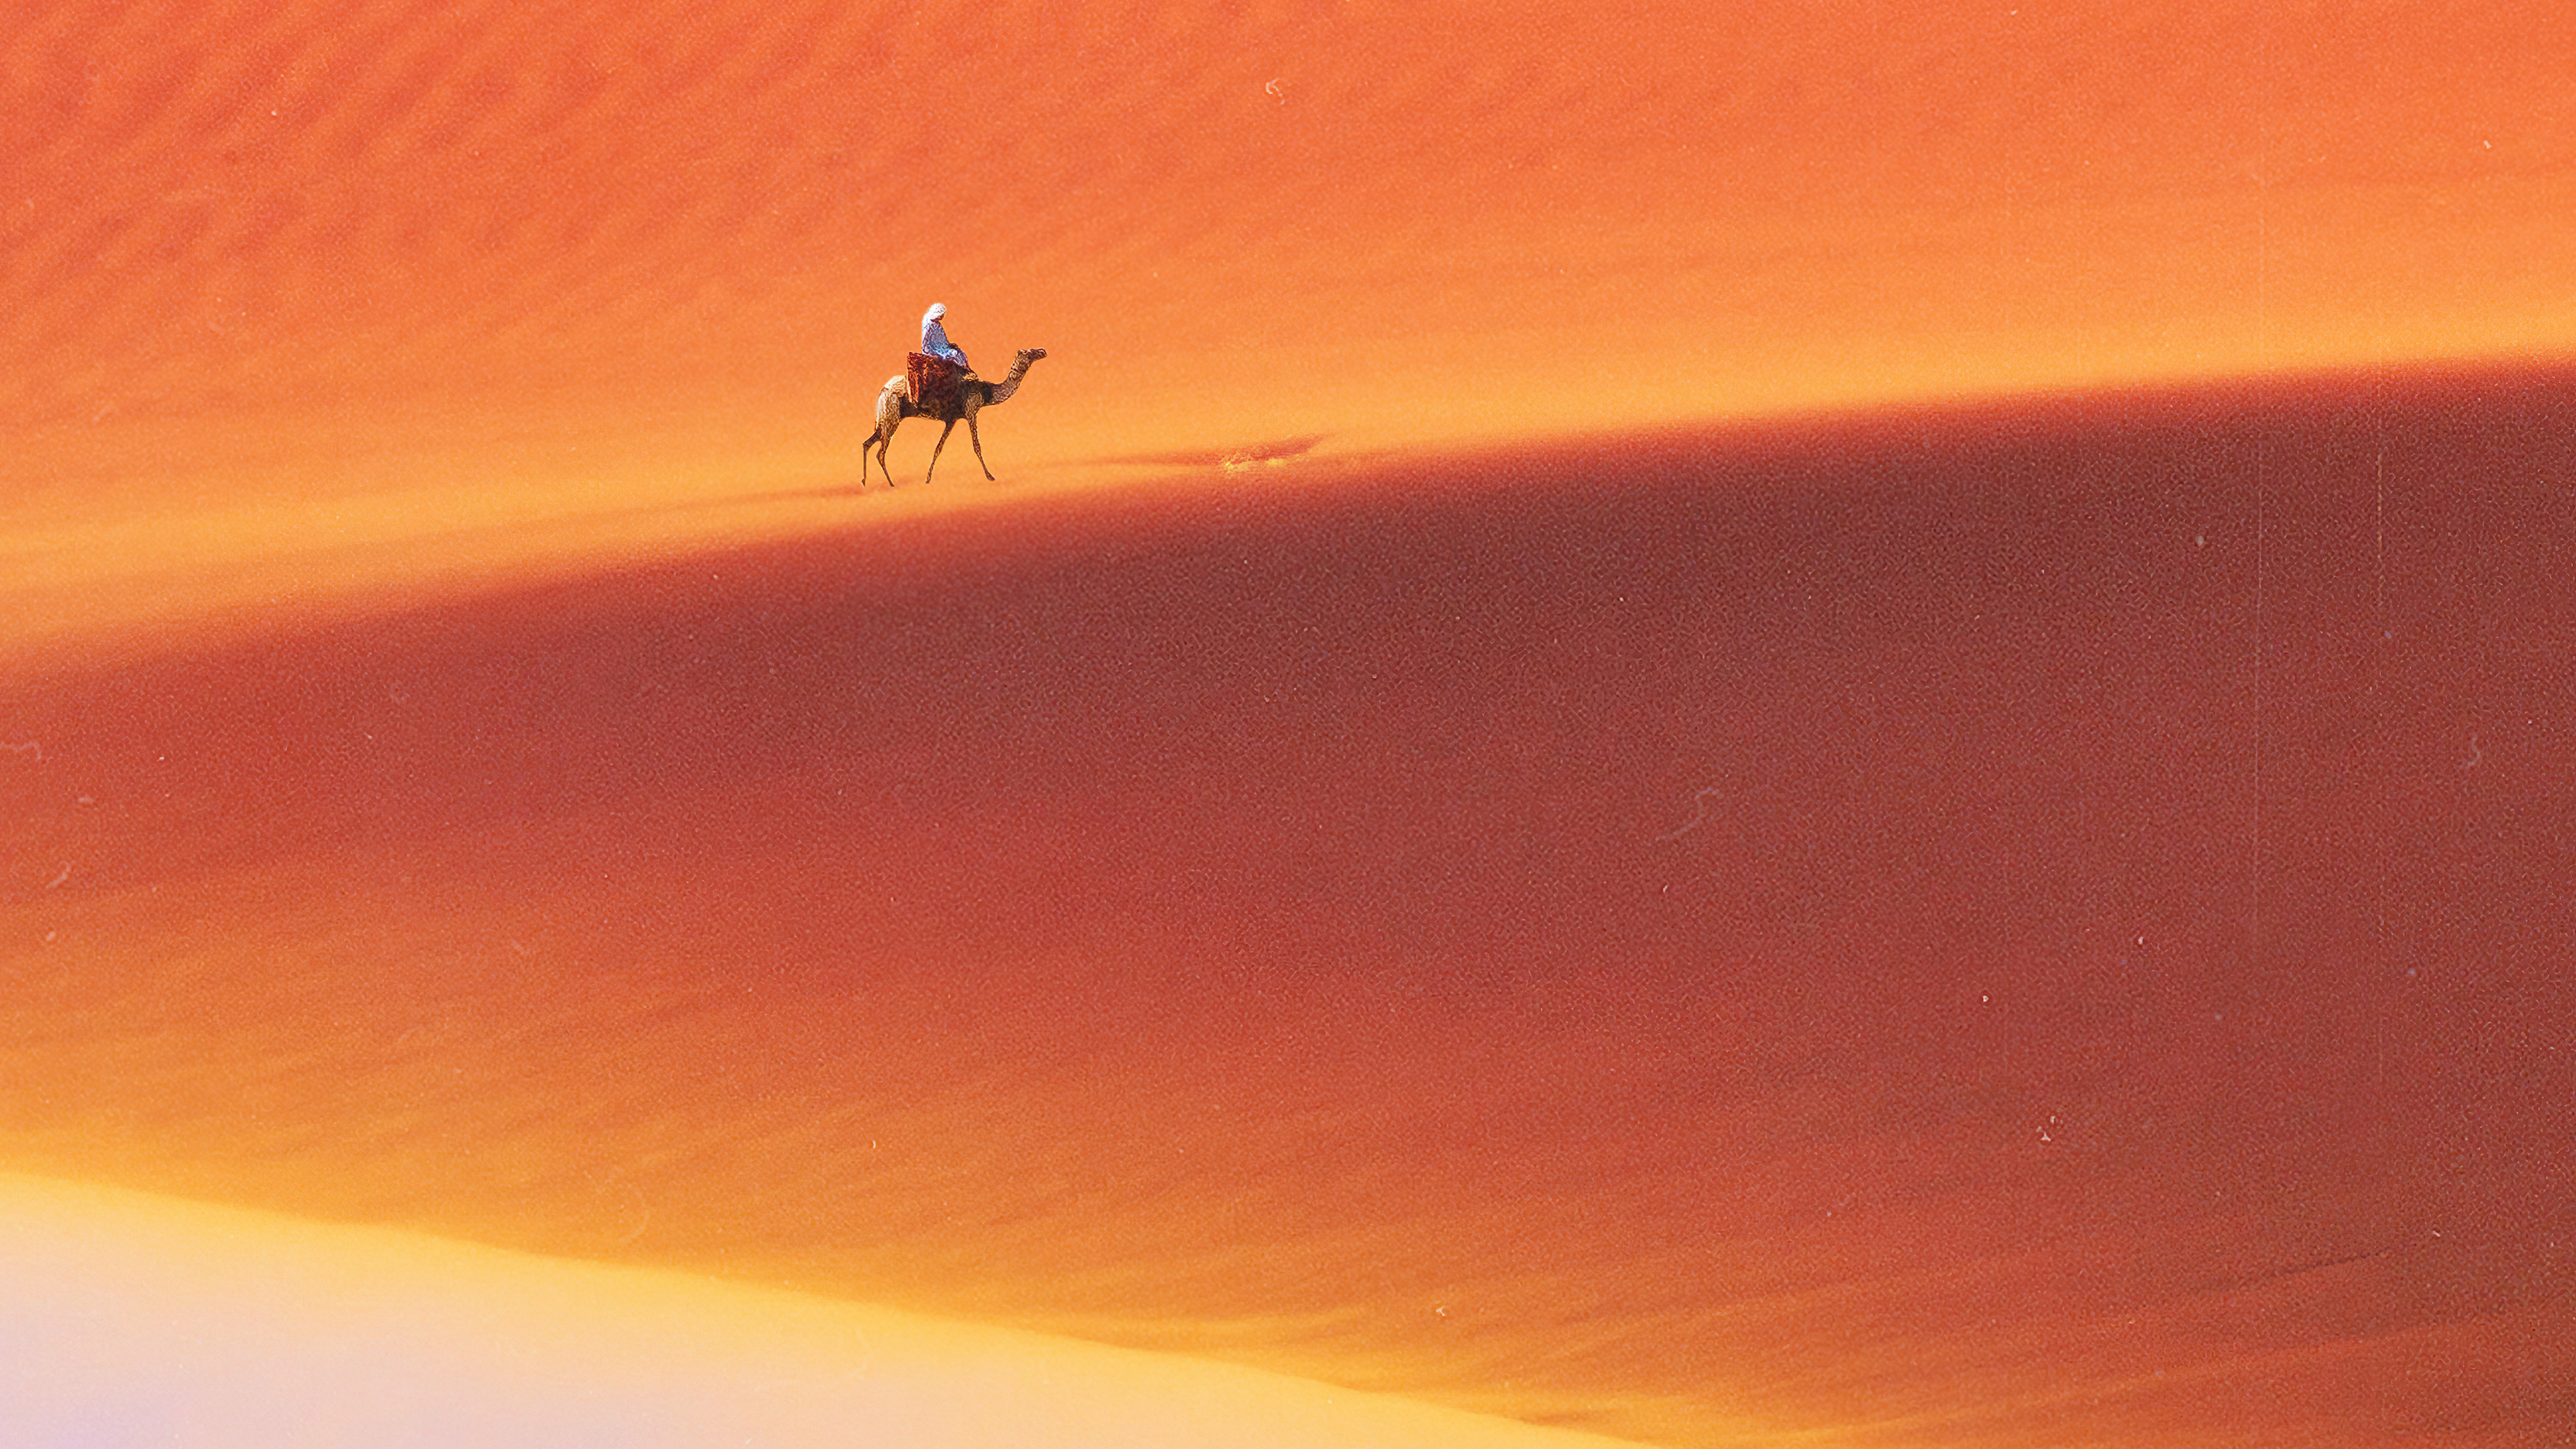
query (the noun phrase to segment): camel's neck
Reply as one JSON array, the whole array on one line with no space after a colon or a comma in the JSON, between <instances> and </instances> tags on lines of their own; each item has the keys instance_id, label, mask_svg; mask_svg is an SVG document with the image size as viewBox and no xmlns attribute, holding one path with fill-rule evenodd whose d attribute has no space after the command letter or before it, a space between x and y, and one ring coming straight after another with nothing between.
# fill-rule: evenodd
<instances>
[{"instance_id":1,"label":"camel's neck","mask_svg":"<svg viewBox=\"0 0 2576 1449\"><path fill-rule=\"evenodd\" d=\"M1032 359L1024 355L1017 357L1003 379L994 384L989 402L998 403L1006 400L1016 391L1031 363Z\"/></svg>"}]
</instances>

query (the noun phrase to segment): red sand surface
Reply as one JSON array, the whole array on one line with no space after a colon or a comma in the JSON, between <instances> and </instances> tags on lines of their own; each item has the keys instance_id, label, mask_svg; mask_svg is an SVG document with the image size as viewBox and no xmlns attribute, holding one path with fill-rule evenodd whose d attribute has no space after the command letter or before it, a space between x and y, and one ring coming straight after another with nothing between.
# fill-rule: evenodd
<instances>
[{"instance_id":1,"label":"red sand surface","mask_svg":"<svg viewBox=\"0 0 2576 1449\"><path fill-rule=\"evenodd\" d=\"M2576 18L2528 5L1661 5L1083 6L36 0L0 25L0 1153L3 1168L759 1283L1240 1363L1653 1441L1944 1445L2536 1445L2575 1413L2570 915L2576 867L2576 382L2536 360L2576 351ZM956 441L933 488L857 493L870 404L933 299L988 375L1023 345L1051 354L983 428L995 486Z\"/></svg>"},{"instance_id":2,"label":"red sand surface","mask_svg":"<svg viewBox=\"0 0 2576 1449\"><path fill-rule=\"evenodd\" d=\"M2569 591L2576 380L2531 374L2171 394L1623 441L1364 470L1263 492L1133 489L878 525L13 683L4 1129L20 1167L581 1256L685 1268L1260 1366L1656 1441L1910 1444L2534 1444L2571 1410L2576 1077L2567 965L2576 860L2576 598Z\"/></svg>"}]
</instances>

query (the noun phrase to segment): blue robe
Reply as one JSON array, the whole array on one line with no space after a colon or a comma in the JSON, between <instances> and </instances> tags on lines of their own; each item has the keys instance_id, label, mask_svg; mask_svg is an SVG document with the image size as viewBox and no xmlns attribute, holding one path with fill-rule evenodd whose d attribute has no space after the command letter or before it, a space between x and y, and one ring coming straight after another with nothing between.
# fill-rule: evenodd
<instances>
[{"instance_id":1,"label":"blue robe","mask_svg":"<svg viewBox=\"0 0 2576 1449\"><path fill-rule=\"evenodd\" d=\"M954 363L961 372L968 370L969 365L964 354L949 341L937 316L925 315L923 322L921 351L926 354L942 357Z\"/></svg>"}]
</instances>

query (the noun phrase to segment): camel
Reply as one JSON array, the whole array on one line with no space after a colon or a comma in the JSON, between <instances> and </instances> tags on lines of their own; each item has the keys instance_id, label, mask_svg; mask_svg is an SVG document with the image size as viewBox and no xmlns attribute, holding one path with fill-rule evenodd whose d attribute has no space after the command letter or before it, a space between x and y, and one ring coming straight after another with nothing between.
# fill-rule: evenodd
<instances>
[{"instance_id":1,"label":"camel","mask_svg":"<svg viewBox=\"0 0 2576 1449\"><path fill-rule=\"evenodd\" d=\"M885 460L892 436L903 419L919 416L941 421L945 426L932 455L930 470L924 474L927 483L952 429L961 419L966 423L977 460L989 481L995 481L982 456L976 418L981 408L1005 401L1018 389L1031 363L1046 356L1044 348L1019 350L1008 373L997 383L969 375L957 385L955 405L925 408L912 401L903 375L889 379L877 400L875 430L862 447L863 476L869 448L874 448L876 461L891 487L895 484Z\"/></svg>"}]
</instances>

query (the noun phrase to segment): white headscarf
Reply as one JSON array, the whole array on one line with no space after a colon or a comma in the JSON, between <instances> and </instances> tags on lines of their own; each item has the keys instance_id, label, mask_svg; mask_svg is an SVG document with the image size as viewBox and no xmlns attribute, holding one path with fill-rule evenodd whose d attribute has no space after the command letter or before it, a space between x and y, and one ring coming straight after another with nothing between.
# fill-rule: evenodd
<instances>
[{"instance_id":1,"label":"white headscarf","mask_svg":"<svg viewBox=\"0 0 2576 1449\"><path fill-rule=\"evenodd\" d=\"M946 310L943 303L933 303L925 313L922 320L922 353L949 358L963 371L968 365L965 355L948 340L939 322Z\"/></svg>"}]
</instances>

